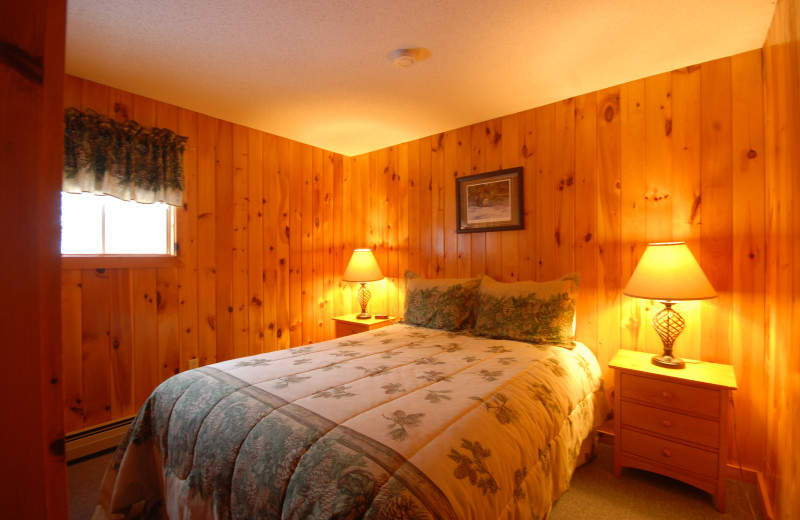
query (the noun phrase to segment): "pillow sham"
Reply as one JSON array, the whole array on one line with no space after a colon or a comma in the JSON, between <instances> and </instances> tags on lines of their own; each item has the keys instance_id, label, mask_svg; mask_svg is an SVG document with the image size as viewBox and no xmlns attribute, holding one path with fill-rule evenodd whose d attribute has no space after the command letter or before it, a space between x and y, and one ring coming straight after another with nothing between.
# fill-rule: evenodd
<instances>
[{"instance_id":1,"label":"pillow sham","mask_svg":"<svg viewBox=\"0 0 800 520\"><path fill-rule=\"evenodd\" d=\"M406 293L403 323L444 330L455 331L472 328L474 320L474 308L476 300L478 286L480 282L480 278L454 279L426 279L410 271L406 271L405 275L406 285Z\"/></svg>"},{"instance_id":2,"label":"pillow sham","mask_svg":"<svg viewBox=\"0 0 800 520\"><path fill-rule=\"evenodd\" d=\"M574 328L576 301L579 287L579 273L570 273L557 280L546 282L525 281L510 283L501 283L484 274L479 287L474 330L474 334L495 338L515 340L537 343L557 344L568 347L574 346Z\"/></svg>"}]
</instances>

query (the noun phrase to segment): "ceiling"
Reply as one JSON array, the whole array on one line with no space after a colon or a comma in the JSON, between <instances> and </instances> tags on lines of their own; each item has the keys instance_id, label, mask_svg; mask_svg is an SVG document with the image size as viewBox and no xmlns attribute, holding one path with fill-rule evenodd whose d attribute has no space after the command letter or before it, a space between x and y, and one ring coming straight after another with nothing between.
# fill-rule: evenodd
<instances>
[{"instance_id":1,"label":"ceiling","mask_svg":"<svg viewBox=\"0 0 800 520\"><path fill-rule=\"evenodd\" d=\"M346 155L355 155L520 111L639 78L762 47L776 5L773 0L229 0L68 0L66 70L70 74ZM394 64L395 49L418 48L418 63L406 69Z\"/></svg>"}]
</instances>

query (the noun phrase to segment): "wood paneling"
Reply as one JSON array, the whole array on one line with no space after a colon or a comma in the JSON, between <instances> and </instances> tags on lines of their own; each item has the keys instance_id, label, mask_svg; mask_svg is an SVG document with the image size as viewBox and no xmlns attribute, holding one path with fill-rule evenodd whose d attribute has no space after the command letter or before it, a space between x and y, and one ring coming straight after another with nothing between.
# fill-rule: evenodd
<instances>
[{"instance_id":1,"label":"wood paneling","mask_svg":"<svg viewBox=\"0 0 800 520\"><path fill-rule=\"evenodd\" d=\"M577 323L577 336L596 353L610 382L607 362L619 348L660 353L661 344L649 322L658 305L621 294L648 241L686 240L720 295L715 301L679 304L688 326L676 345L678 355L734 365L740 387L734 394L737 438L732 440L729 461L739 452L745 467L765 471L776 509L797 507L786 495L797 478L797 460L778 456L777 445L788 452L798 424L787 419L800 399L788 400L784 390L799 385L796 354L789 347L800 339L792 320L800 321L793 299L799 284L792 262L800 222L788 209L798 192L797 132L797 53L794 47L768 47L766 84L761 84L761 50L666 73L350 158L179 109L175 123L188 136L186 205L179 212L180 267L107 273L117 283L101 284L95 271L66 271L61 302L71 319L87 323L87 331L65 323L66 413L70 426L87 426L106 414L100 405L111 399L111 414L127 406L121 386L132 385L134 407L157 382L199 355L201 364L328 339L334 334L330 317L356 311L353 285L340 280L354 247L372 247L387 279L372 285L371 311L401 314L404 302L403 274L407 268L429 277L463 277L489 274L502 281L551 279L576 270L581 278ZM511 232L455 234L455 177L518 166L525 167L525 230ZM95 365L77 362L76 348L99 351L99 340L86 341L101 326L85 313L103 312L107 303L113 327L133 329L133 372L122 384L115 379L89 397L85 381ZM86 96L117 100L113 106L125 105L123 94L70 77L67 99L87 104ZM173 113L155 102L152 114ZM134 108L149 106L134 95ZM76 287L81 276L95 283ZM127 278L131 303L124 303Z\"/></svg>"},{"instance_id":2,"label":"wood paneling","mask_svg":"<svg viewBox=\"0 0 800 520\"><path fill-rule=\"evenodd\" d=\"M59 194L63 139L63 111L62 106L66 4L65 0L35 0L23 3L0 2L0 161L4 186L0 193L0 239L4 251L0 259L2 300L0 307L4 357L0 372L0 390L5 398L0 446L4 479L0 491L4 517L24 519L66 519L68 515L63 433L65 421L62 413L65 395L74 403L77 388L65 386L62 377L60 309ZM74 357L67 363L74 368L80 361ZM76 331L71 328L66 334L74 340Z\"/></svg>"},{"instance_id":3,"label":"wood paneling","mask_svg":"<svg viewBox=\"0 0 800 520\"><path fill-rule=\"evenodd\" d=\"M756 376L764 376L763 401L750 406L752 413L764 412L763 472L771 506L776 518L787 519L800 517L800 457L795 445L800 435L800 283L800 214L797 207L800 196L800 63L800 2L796 0L779 0L764 50L764 74L763 93L765 100L764 128L765 154L756 148L745 151L746 161L739 152L734 154L734 197L737 203L743 202L749 211L761 212L760 202L750 198L764 192L764 214L755 219L765 218L765 230L751 230L752 223L741 218L734 221L734 230L746 230L745 237L734 244L734 251L743 258L733 271L733 282L739 281L751 292L733 300L734 309L744 312L757 312L761 309L760 277L747 272L753 262L757 268L764 262L765 270L763 301L766 313L764 343L756 341L756 357L763 351L763 369ZM761 163L756 161L764 155L765 180L763 188L751 179L748 170L760 173ZM747 374L754 374L749 353L741 352L742 370ZM755 65L741 63L733 68L734 78L742 77L742 68ZM754 138L734 131L734 143L749 141ZM757 116L739 110L734 112L734 121ZM737 88L734 92L734 100L745 94ZM762 235L763 231L765 251L758 250ZM760 439L762 434L757 429L749 434ZM742 201L742 190L748 191L748 201ZM755 90L758 86L752 84L741 88ZM745 328L742 332L749 338L751 332Z\"/></svg>"},{"instance_id":4,"label":"wood paneling","mask_svg":"<svg viewBox=\"0 0 800 520\"><path fill-rule=\"evenodd\" d=\"M489 274L506 283L519 279L550 280L572 271L580 272L581 286L578 304L577 336L597 354L609 382L608 361L619 348L659 353L663 346L649 322L660 304L624 297L622 291L648 242L686 240L720 295L715 301L680 303L688 328L675 345L679 356L734 365L741 388L735 392L738 446L731 435L729 461L736 463L738 450L745 468L761 468L764 437L758 417L768 402L762 387L764 322L763 252L766 218L763 200L765 186L761 156L764 152L760 50L755 51L627 83L542 107L403 144L410 160L398 162L400 179L409 178L409 199L396 213L407 216L409 228L409 266L429 277ZM452 197L454 176L517 166L525 167L525 230L454 236L454 219L439 216L442 207L452 209L439 192ZM370 179L370 193L383 193L381 172L393 168L383 150L354 158L359 175ZM361 219L367 222L384 217L381 197L372 197ZM374 293L371 308L400 306L400 294ZM455 238L459 258L453 266L448 259ZM398 298L398 302L380 302L382 297Z\"/></svg>"},{"instance_id":5,"label":"wood paneling","mask_svg":"<svg viewBox=\"0 0 800 520\"><path fill-rule=\"evenodd\" d=\"M185 186L183 207L176 208L178 267L96 268L62 270L61 296L64 373L64 416L68 432L134 413L160 381L186 368L189 359L198 358L200 365L334 337L332 315L354 312L356 303L350 298L337 297L338 281L350 254L341 241L345 229L351 242L366 245L342 204L344 160L339 155L67 75L64 105L89 107L118 119L132 118L144 125L170 128L189 138L184 156ZM385 248L384 243L398 240L390 233L380 233L374 244L385 249L383 270L398 263L397 247ZM363 208L369 205L368 195L357 182L350 187ZM397 210L397 195L384 197L384 210ZM398 290L389 293L396 302ZM391 226L397 230L396 215Z\"/></svg>"}]
</instances>

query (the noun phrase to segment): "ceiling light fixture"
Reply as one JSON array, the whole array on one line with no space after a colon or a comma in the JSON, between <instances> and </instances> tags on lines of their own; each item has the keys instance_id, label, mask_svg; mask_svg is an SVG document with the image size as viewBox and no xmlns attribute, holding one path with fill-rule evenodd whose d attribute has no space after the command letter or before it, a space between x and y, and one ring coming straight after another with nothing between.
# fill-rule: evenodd
<instances>
[{"instance_id":1,"label":"ceiling light fixture","mask_svg":"<svg viewBox=\"0 0 800 520\"><path fill-rule=\"evenodd\" d=\"M397 49L394 54L394 62L397 66L405 68L413 66L417 61L416 53L411 49Z\"/></svg>"}]
</instances>

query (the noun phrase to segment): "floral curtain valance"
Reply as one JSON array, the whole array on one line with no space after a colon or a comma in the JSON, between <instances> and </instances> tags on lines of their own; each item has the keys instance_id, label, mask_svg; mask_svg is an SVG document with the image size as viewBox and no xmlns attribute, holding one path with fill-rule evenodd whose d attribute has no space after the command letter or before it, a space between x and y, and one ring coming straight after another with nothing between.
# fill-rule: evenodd
<instances>
[{"instance_id":1,"label":"floral curtain valance","mask_svg":"<svg viewBox=\"0 0 800 520\"><path fill-rule=\"evenodd\" d=\"M87 192L111 195L121 199L147 203L162 201L177 206L182 205L183 175L182 158L187 138L176 134L172 130L156 128L146 129L134 121L118 122L88 109L82 112L74 108L65 110L65 133L63 191L71 193Z\"/></svg>"}]
</instances>

